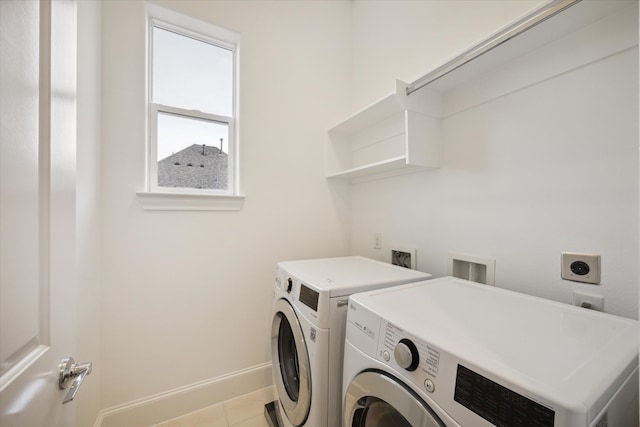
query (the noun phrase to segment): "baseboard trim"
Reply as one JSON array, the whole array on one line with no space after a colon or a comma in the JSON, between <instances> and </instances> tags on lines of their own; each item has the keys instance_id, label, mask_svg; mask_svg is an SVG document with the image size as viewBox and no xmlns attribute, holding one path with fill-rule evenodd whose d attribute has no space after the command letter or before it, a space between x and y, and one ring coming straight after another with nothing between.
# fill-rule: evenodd
<instances>
[{"instance_id":1,"label":"baseboard trim","mask_svg":"<svg viewBox=\"0 0 640 427\"><path fill-rule=\"evenodd\" d=\"M271 363L265 363L256 366L154 395L102 410L94 423L94 427L146 427L187 414L206 407L267 387L272 384Z\"/></svg>"}]
</instances>

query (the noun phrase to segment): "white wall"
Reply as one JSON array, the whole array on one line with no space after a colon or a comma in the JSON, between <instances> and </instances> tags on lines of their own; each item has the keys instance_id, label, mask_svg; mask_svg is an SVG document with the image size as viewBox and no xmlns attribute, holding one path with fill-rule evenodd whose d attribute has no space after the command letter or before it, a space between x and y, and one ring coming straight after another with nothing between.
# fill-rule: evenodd
<instances>
[{"instance_id":1,"label":"white wall","mask_svg":"<svg viewBox=\"0 0 640 427\"><path fill-rule=\"evenodd\" d=\"M73 355L77 362L93 362L94 368L90 376L86 378L75 400L74 404L78 410L77 425L84 426L92 425L101 408L101 378L102 374L101 349L100 297L101 293L101 258L100 253L101 243L100 184L100 54L100 3L94 2L78 1L77 6L78 29L77 112L77 134L76 241L78 281L77 310L77 353Z\"/></svg>"},{"instance_id":2,"label":"white wall","mask_svg":"<svg viewBox=\"0 0 640 427\"><path fill-rule=\"evenodd\" d=\"M571 303L572 291L579 289L605 296L605 311L633 318L638 316L638 52L636 48L592 63L447 117L442 122L441 168L433 171L356 184L352 187L352 253L385 259L391 243L418 248L418 269L440 276L447 275L447 252L452 251L496 259L496 286ZM417 67L399 60L376 73L367 72L394 55L396 42L385 45L367 37L373 27L378 28L378 38L402 41L404 54L414 58L439 57L446 48L429 43L430 37L414 37L439 8L451 11L458 5L445 2L403 3L405 20L395 13L398 3L358 2L361 36L355 35L354 51L360 53L355 68L355 99L369 101L381 96L380 90L394 78L413 78ZM599 287L560 280L560 255L562 251L596 253L602 255L602 283ZM447 25L437 28L439 42L453 47L472 30L460 34L448 20ZM373 232L382 233L383 250L373 250ZM573 50L544 55L554 63ZM502 5L479 2L483 13ZM429 71L428 60L423 59L424 73ZM516 68L511 75L530 71ZM379 16L388 17L382 26Z\"/></svg>"},{"instance_id":3,"label":"white wall","mask_svg":"<svg viewBox=\"0 0 640 427\"><path fill-rule=\"evenodd\" d=\"M247 199L241 212L144 212L134 193L144 189L145 117L145 11L143 1L102 2L102 160L103 196L102 200L104 276L102 286L102 406L106 408L271 361L268 338L275 263L280 260L349 254L349 223L346 187L330 188L324 177L323 160L325 131L347 112L350 52L348 43L351 15L349 2L199 1L158 1L161 5L241 33L240 121L241 191Z\"/></svg>"},{"instance_id":4,"label":"white wall","mask_svg":"<svg viewBox=\"0 0 640 427\"><path fill-rule=\"evenodd\" d=\"M353 50L352 79L353 111L357 111L392 92L395 87L395 79L411 82L444 63L473 44L506 26L542 4L546 0L519 0L515 1L489 0L478 1L474 0L436 1L387 0L383 1L354 1L352 42Z\"/></svg>"}]
</instances>

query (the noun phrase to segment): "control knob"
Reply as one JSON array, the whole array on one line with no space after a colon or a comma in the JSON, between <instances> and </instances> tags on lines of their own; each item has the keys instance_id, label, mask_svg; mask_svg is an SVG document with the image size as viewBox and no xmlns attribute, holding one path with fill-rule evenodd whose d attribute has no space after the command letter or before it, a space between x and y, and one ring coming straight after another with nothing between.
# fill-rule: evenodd
<instances>
[{"instance_id":1,"label":"control knob","mask_svg":"<svg viewBox=\"0 0 640 427\"><path fill-rule=\"evenodd\" d=\"M399 366L409 371L413 371L416 370L419 364L419 355L418 350L415 344L411 340L404 338L399 341L394 350L394 357Z\"/></svg>"},{"instance_id":2,"label":"control knob","mask_svg":"<svg viewBox=\"0 0 640 427\"><path fill-rule=\"evenodd\" d=\"M287 293L291 293L293 285L293 282L291 278L288 278L288 283L286 291Z\"/></svg>"}]
</instances>

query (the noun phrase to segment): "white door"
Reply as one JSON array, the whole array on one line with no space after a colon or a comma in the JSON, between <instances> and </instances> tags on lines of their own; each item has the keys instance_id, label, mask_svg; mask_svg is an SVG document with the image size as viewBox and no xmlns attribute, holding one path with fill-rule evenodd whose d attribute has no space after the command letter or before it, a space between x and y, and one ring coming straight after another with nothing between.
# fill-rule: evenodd
<instances>
[{"instance_id":1,"label":"white door","mask_svg":"<svg viewBox=\"0 0 640 427\"><path fill-rule=\"evenodd\" d=\"M76 0L0 0L0 137L0 423L3 427L16 426L73 426L75 422L75 401L62 405L68 390L60 390L58 382L60 361L65 357L74 355L76 339L75 326L76 295L75 252L76 47Z\"/></svg>"},{"instance_id":2,"label":"white door","mask_svg":"<svg viewBox=\"0 0 640 427\"><path fill-rule=\"evenodd\" d=\"M439 418L417 394L409 389L393 377L383 372L371 371L366 371L357 375L351 382L346 390L343 414L345 427L444 427L445 425Z\"/></svg>"},{"instance_id":3,"label":"white door","mask_svg":"<svg viewBox=\"0 0 640 427\"><path fill-rule=\"evenodd\" d=\"M280 410L284 411L280 418L286 418L293 426L301 426L306 422L311 406L311 373L309 355L306 345L303 331L294 309L289 302L283 299L278 299L274 306L275 313L272 321L271 340L273 368L273 378L280 404Z\"/></svg>"}]
</instances>

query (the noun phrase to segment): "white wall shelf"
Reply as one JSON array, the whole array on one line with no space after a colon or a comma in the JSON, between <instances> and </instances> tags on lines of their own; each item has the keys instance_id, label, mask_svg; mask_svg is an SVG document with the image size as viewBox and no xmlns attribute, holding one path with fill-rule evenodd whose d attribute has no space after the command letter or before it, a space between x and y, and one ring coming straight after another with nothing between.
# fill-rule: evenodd
<instances>
[{"instance_id":1,"label":"white wall shelf","mask_svg":"<svg viewBox=\"0 0 640 427\"><path fill-rule=\"evenodd\" d=\"M326 178L359 179L374 178L382 175L386 176L439 167L439 120L440 102L437 97L419 103L406 97L406 84L398 80L395 92L361 111L329 130L329 141L327 150Z\"/></svg>"},{"instance_id":2,"label":"white wall shelf","mask_svg":"<svg viewBox=\"0 0 640 427\"><path fill-rule=\"evenodd\" d=\"M551 0L533 12L467 50L410 85L397 80L395 93L389 95L330 129L326 157L326 177L360 181L440 167L439 150L440 120L549 78L598 60L603 57L637 46L637 32L619 31L612 27L616 22L616 15L630 15L625 19L637 19L633 1L601 2L577 2L573 0ZM557 44L574 43L576 38L589 41L585 49L572 51L570 55L548 59L550 55L544 55L544 47L553 41ZM407 96L407 87L414 87L422 80L427 81L420 89ZM604 28L609 36L606 40L589 33ZM494 41L498 44L498 48L476 54ZM526 36L520 36L522 25L531 25L526 31ZM546 15L549 11L562 11L550 19ZM497 43L503 35L508 35L508 40ZM513 72L515 66L521 71Z\"/></svg>"}]
</instances>

